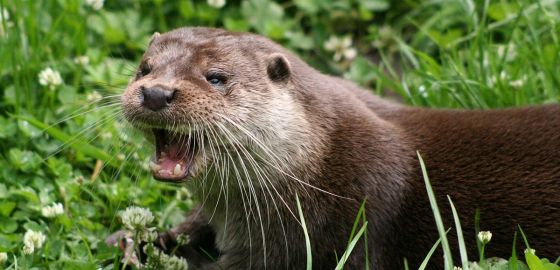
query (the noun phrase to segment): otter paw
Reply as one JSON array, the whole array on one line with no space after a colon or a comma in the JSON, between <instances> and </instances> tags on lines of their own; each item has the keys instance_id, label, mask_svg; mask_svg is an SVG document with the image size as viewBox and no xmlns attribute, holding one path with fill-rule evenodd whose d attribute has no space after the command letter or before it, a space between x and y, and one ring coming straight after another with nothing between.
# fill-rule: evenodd
<instances>
[{"instance_id":1,"label":"otter paw","mask_svg":"<svg viewBox=\"0 0 560 270\"><path fill-rule=\"evenodd\" d=\"M130 235L125 230L120 230L108 236L105 240L105 243L109 246L114 246L120 249L124 254L121 262L128 265L133 265L139 267L141 263L142 254L138 254L134 249L134 241Z\"/></svg>"}]
</instances>

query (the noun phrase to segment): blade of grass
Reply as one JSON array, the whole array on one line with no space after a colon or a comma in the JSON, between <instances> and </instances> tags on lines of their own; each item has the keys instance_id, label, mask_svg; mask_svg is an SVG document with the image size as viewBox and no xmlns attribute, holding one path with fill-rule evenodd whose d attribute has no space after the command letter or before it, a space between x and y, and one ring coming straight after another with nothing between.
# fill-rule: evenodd
<instances>
[{"instance_id":1,"label":"blade of grass","mask_svg":"<svg viewBox=\"0 0 560 270\"><path fill-rule=\"evenodd\" d=\"M526 237L520 225L518 225L519 230L525 243L527 249L530 249L530 246Z\"/></svg>"},{"instance_id":2,"label":"blade of grass","mask_svg":"<svg viewBox=\"0 0 560 270\"><path fill-rule=\"evenodd\" d=\"M359 222L361 218L364 214L365 206L365 201L366 203L365 199L362 203L356 216L356 218L353 225L350 236L348 240L347 246L350 245L350 244L354 237L359 224Z\"/></svg>"},{"instance_id":3,"label":"blade of grass","mask_svg":"<svg viewBox=\"0 0 560 270\"><path fill-rule=\"evenodd\" d=\"M296 193L296 198L297 206L301 224L304 234L305 238L307 258L306 267L307 270L311 270L312 268L312 256L311 245L309 236L305 220L299 199L298 195Z\"/></svg>"},{"instance_id":4,"label":"blade of grass","mask_svg":"<svg viewBox=\"0 0 560 270\"><path fill-rule=\"evenodd\" d=\"M355 238L358 227L360 220L362 220L363 224L366 224L367 222L365 215L365 206L366 200L364 200L360 206L360 207L357 214L351 231L350 236L348 240L347 247L351 247L350 246ZM365 251L366 265L369 270L369 255L367 249L367 239L365 239L367 235L367 229L364 233L365 245ZM347 253L345 252L341 258L337 258L337 261L347 260L348 259L343 256Z\"/></svg>"},{"instance_id":5,"label":"blade of grass","mask_svg":"<svg viewBox=\"0 0 560 270\"><path fill-rule=\"evenodd\" d=\"M424 270L426 267L433 254L437 248L440 243L442 238L440 237L432 247L418 269L419 270ZM445 233L447 234L450 230L449 228Z\"/></svg>"},{"instance_id":6,"label":"blade of grass","mask_svg":"<svg viewBox=\"0 0 560 270\"><path fill-rule=\"evenodd\" d=\"M368 240L367 229L364 233L363 237L364 243L364 253L366 261L366 266L365 270L370 270L369 252L368 247ZM367 223L367 219L365 213L362 216L362 221L364 224ZM365 204L365 201L364 202Z\"/></svg>"},{"instance_id":7,"label":"blade of grass","mask_svg":"<svg viewBox=\"0 0 560 270\"><path fill-rule=\"evenodd\" d=\"M514 238L512 248L512 255L510 258L508 263L510 267L509 269L517 270L518 268L518 261L516 251L517 232L517 230L514 234Z\"/></svg>"},{"instance_id":8,"label":"blade of grass","mask_svg":"<svg viewBox=\"0 0 560 270\"><path fill-rule=\"evenodd\" d=\"M367 222L363 224L361 228L358 232L354 237L342 256L335 269L340 270L344 268L344 265L354 248L358 241L364 233L367 226Z\"/></svg>"},{"instance_id":9,"label":"blade of grass","mask_svg":"<svg viewBox=\"0 0 560 270\"><path fill-rule=\"evenodd\" d=\"M444 263L445 269L453 269L453 261L450 247L446 235L443 222L441 216L437 203L427 172L423 159L418 150L417 155L420 163L423 176L424 180L430 203L438 231L441 239L443 252L444 252Z\"/></svg>"},{"instance_id":10,"label":"blade of grass","mask_svg":"<svg viewBox=\"0 0 560 270\"><path fill-rule=\"evenodd\" d=\"M461 225L458 214L454 205L449 195L447 195L452 211L453 216L455 224L455 229L457 233L458 242L461 260L461 263L464 270L468 270L469 269L468 258L467 252L465 244Z\"/></svg>"}]
</instances>

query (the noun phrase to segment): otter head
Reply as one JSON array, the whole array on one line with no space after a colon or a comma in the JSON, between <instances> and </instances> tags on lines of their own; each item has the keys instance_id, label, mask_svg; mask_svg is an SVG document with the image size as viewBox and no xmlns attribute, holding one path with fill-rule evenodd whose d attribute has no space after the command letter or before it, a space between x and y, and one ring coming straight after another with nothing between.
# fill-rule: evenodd
<instances>
[{"instance_id":1,"label":"otter head","mask_svg":"<svg viewBox=\"0 0 560 270\"><path fill-rule=\"evenodd\" d=\"M277 151L291 152L289 145L293 146L305 123L302 110L293 99L291 91L292 71L286 54L281 47L262 37L250 34L233 33L218 29L198 28L183 28L168 33L154 36L142 59L136 75L130 82L121 98L123 111L127 120L147 135L155 143L155 154L150 165L154 178L165 181L178 182L198 175L214 163L214 167L233 166L229 161L241 157L251 161L244 164L248 167L256 161L255 153L271 165L278 165L282 162L278 156L291 157L288 153L284 154ZM294 125L298 126L298 130L294 130ZM240 172L246 168L237 168Z\"/></svg>"}]
</instances>

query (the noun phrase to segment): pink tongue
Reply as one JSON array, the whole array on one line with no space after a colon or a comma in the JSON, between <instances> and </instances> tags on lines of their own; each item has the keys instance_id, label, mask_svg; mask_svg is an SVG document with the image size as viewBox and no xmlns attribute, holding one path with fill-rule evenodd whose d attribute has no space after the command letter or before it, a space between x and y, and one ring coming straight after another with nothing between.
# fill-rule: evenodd
<instances>
[{"instance_id":1,"label":"pink tongue","mask_svg":"<svg viewBox=\"0 0 560 270\"><path fill-rule=\"evenodd\" d=\"M162 170L167 170L173 172L176 164L180 164L182 170L186 169L186 163L188 153L187 149L180 149L179 145L175 143L171 143L166 149L167 153L162 155L158 161L158 165L160 165Z\"/></svg>"},{"instance_id":2,"label":"pink tongue","mask_svg":"<svg viewBox=\"0 0 560 270\"><path fill-rule=\"evenodd\" d=\"M173 172L176 165L176 164L180 164L183 168L184 162L180 160L175 160L165 157L164 158L160 158L160 162L157 164L159 165L161 170L166 170L170 172Z\"/></svg>"}]
</instances>

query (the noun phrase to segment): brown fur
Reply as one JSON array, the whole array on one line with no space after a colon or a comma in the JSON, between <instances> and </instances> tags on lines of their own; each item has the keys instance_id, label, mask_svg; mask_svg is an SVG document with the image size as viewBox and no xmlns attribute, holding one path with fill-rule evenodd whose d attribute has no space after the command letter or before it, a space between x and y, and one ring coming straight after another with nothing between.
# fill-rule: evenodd
<instances>
[{"instance_id":1,"label":"brown fur","mask_svg":"<svg viewBox=\"0 0 560 270\"><path fill-rule=\"evenodd\" d=\"M250 171L239 184L230 171L225 180L212 172L208 178L196 177L187 182L202 201L201 208L189 216L186 222L163 236L168 247L178 233L191 233L197 240L183 250L192 265L204 269L304 269L306 260L304 235L296 217L295 196L299 196L311 240L314 269L332 269L344 251L360 204L366 199L368 258L374 269L402 269L403 258L407 258L411 269L416 268L438 238L416 155L416 149L423 155L446 225L453 226L446 195L450 195L459 211L471 258L476 258L473 223L475 208L481 211L481 229L494 232L487 255L506 257L510 255L513 234L518 224L522 226L532 245L540 255L554 257L560 248L560 131L560 105L494 110L443 110L412 108L388 102L344 80L320 74L282 47L260 36L205 28L183 28L155 37L142 60L153 68L149 74L131 82L122 99L125 116L139 127L166 125L176 127L194 122L204 129L216 123L226 124L217 114L223 114L242 124L260 140L270 146L284 163L281 168L299 180L315 187L311 188L271 168L265 161L257 159L269 174L267 185L254 181L255 198L248 200L247 189L258 175ZM157 85L178 89L178 99L165 112L151 112L143 109L137 100L139 85ZM201 74L212 68L221 68L230 75L223 94L208 85ZM359 241L346 265L348 269L363 269L366 261L363 241ZM194 254L198 246L216 246L220 254L215 262ZM252 151L259 152L251 138L235 133ZM224 181L229 191L227 201L214 181ZM210 162L199 161L198 165L204 172ZM441 269L441 264L433 263L430 269ZM441 254L436 254L434 260L441 261Z\"/></svg>"}]
</instances>

